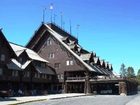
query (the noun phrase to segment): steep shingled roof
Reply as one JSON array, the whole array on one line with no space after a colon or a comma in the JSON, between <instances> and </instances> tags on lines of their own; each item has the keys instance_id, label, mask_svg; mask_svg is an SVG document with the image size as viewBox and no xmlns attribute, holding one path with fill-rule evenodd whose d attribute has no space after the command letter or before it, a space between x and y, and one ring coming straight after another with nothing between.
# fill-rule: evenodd
<instances>
[{"instance_id":1,"label":"steep shingled roof","mask_svg":"<svg viewBox=\"0 0 140 105\"><path fill-rule=\"evenodd\" d=\"M4 35L2 31L2 29L0 29L0 41L3 40L4 40L5 43L3 44L6 44L8 49L12 52L10 52L11 56L12 57L16 57L16 55L12 48L11 47L8 41Z\"/></svg>"},{"instance_id":2,"label":"steep shingled roof","mask_svg":"<svg viewBox=\"0 0 140 105\"><path fill-rule=\"evenodd\" d=\"M90 71L98 72L102 72L103 74L107 74L109 73L105 72L107 70L104 70L99 67L99 69L101 69L100 71L96 69L89 64L85 62L85 60L89 60L90 56L88 53L90 52L86 50L81 47L77 47L77 49L76 50L78 51L73 51L72 49L75 49L76 45L78 45L78 40L69 34L67 34L64 32L65 33L61 32L65 30L61 29L55 25L54 26L51 22L50 24L42 24L40 28L39 28L37 32L39 31L40 32L40 30L43 30L40 34L40 36L36 34L33 37L27 45L27 47L31 48L30 47L30 45L32 49L36 51L35 46L40 42L38 41L42 39L41 38L45 33L49 33L48 34L53 36L56 40L60 42L60 44L64 46L77 60L81 62L84 66L85 67ZM100 63L103 61L100 62L100 60L97 56L96 58L96 53L93 53L94 58L93 56L94 65L96 65L97 63L100 65L102 65L98 63L101 62ZM39 38L35 40L32 39L35 39L35 36L39 36Z\"/></svg>"},{"instance_id":3,"label":"steep shingled roof","mask_svg":"<svg viewBox=\"0 0 140 105\"><path fill-rule=\"evenodd\" d=\"M12 43L10 43L10 45L16 54L18 56L25 51L30 59L33 60L35 60L43 62L47 62L48 64L48 61L39 56L37 53L32 50L19 45Z\"/></svg>"},{"instance_id":4,"label":"steep shingled roof","mask_svg":"<svg viewBox=\"0 0 140 105\"><path fill-rule=\"evenodd\" d=\"M67 46L69 45L66 45L58 36L60 35L53 30L46 24L45 24L48 32L52 34L50 35L53 35L65 48L76 58L90 71L98 72L86 63L75 53Z\"/></svg>"}]
</instances>

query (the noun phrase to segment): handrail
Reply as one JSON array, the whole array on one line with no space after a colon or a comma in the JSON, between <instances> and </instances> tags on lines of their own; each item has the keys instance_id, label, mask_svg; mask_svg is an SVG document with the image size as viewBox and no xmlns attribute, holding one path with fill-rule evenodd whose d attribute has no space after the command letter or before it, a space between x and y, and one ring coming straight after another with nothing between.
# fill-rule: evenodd
<instances>
[{"instance_id":1,"label":"handrail","mask_svg":"<svg viewBox=\"0 0 140 105\"><path fill-rule=\"evenodd\" d=\"M85 77L67 77L67 80L85 80Z\"/></svg>"}]
</instances>

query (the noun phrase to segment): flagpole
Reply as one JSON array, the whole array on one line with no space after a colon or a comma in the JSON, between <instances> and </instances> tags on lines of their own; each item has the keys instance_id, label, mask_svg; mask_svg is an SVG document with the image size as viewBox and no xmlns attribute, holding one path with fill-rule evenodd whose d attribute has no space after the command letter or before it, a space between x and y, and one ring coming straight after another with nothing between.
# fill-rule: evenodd
<instances>
[{"instance_id":1,"label":"flagpole","mask_svg":"<svg viewBox=\"0 0 140 105\"><path fill-rule=\"evenodd\" d=\"M70 34L72 34L71 25L71 20L69 20L70 28Z\"/></svg>"},{"instance_id":2,"label":"flagpole","mask_svg":"<svg viewBox=\"0 0 140 105\"><path fill-rule=\"evenodd\" d=\"M79 30L80 25L78 23L77 26L77 38L78 40Z\"/></svg>"},{"instance_id":3,"label":"flagpole","mask_svg":"<svg viewBox=\"0 0 140 105\"><path fill-rule=\"evenodd\" d=\"M44 8L43 11L43 19L42 23L46 22L45 21L45 14L46 8Z\"/></svg>"},{"instance_id":4,"label":"flagpole","mask_svg":"<svg viewBox=\"0 0 140 105\"><path fill-rule=\"evenodd\" d=\"M60 15L61 15L61 29L63 25L63 18L62 11Z\"/></svg>"},{"instance_id":5,"label":"flagpole","mask_svg":"<svg viewBox=\"0 0 140 105\"><path fill-rule=\"evenodd\" d=\"M52 16L53 8L53 4L51 3L50 7L51 13L51 18L50 16L51 20L50 18L52 24Z\"/></svg>"},{"instance_id":6,"label":"flagpole","mask_svg":"<svg viewBox=\"0 0 140 105\"><path fill-rule=\"evenodd\" d=\"M57 15L55 13L54 16L54 20L53 18L54 22L55 24L55 19Z\"/></svg>"}]
</instances>

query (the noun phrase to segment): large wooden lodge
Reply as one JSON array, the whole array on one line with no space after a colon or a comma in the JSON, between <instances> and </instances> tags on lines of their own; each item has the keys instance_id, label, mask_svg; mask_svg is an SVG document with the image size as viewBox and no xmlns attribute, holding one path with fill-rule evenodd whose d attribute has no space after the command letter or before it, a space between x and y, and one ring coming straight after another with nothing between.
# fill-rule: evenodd
<instances>
[{"instance_id":1,"label":"large wooden lodge","mask_svg":"<svg viewBox=\"0 0 140 105\"><path fill-rule=\"evenodd\" d=\"M27 44L26 47L15 44L7 41L7 40L0 29L0 90L11 90L13 95L17 95L19 89L23 91L24 95L35 95L53 93L84 93L89 94L87 93L100 94L122 94L120 93L128 94L132 94L137 92L137 85L136 81L128 80L116 77L113 73L113 68L111 64L101 59L97 56L95 52L90 52L83 48L78 44L78 39L73 36L55 24L51 23L46 24L42 23L41 25Z\"/></svg>"}]
</instances>

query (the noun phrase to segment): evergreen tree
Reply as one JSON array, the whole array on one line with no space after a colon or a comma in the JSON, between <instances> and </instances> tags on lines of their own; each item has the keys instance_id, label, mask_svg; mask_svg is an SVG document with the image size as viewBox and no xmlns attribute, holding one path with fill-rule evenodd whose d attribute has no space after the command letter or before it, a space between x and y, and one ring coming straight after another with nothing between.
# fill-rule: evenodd
<instances>
[{"instance_id":1,"label":"evergreen tree","mask_svg":"<svg viewBox=\"0 0 140 105\"><path fill-rule=\"evenodd\" d=\"M126 73L127 75L125 65L123 63L121 64L120 73L121 77L126 77Z\"/></svg>"},{"instance_id":2,"label":"evergreen tree","mask_svg":"<svg viewBox=\"0 0 140 105\"><path fill-rule=\"evenodd\" d=\"M134 68L132 67L128 67L127 70L127 77L130 78L135 77L135 75Z\"/></svg>"},{"instance_id":3,"label":"evergreen tree","mask_svg":"<svg viewBox=\"0 0 140 105\"><path fill-rule=\"evenodd\" d=\"M140 86L140 68L137 73L137 79Z\"/></svg>"},{"instance_id":4,"label":"evergreen tree","mask_svg":"<svg viewBox=\"0 0 140 105\"><path fill-rule=\"evenodd\" d=\"M140 76L140 70L139 68L137 75L139 78Z\"/></svg>"}]
</instances>

